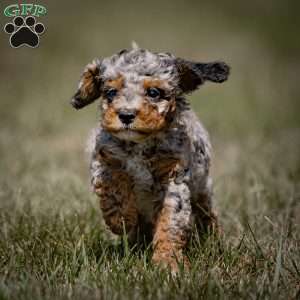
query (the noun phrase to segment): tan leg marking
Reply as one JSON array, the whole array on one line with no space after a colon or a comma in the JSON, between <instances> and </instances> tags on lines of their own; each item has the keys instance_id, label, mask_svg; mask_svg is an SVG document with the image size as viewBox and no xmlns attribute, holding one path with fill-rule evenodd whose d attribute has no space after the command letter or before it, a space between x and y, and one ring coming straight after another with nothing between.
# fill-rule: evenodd
<instances>
[{"instance_id":1,"label":"tan leg marking","mask_svg":"<svg viewBox=\"0 0 300 300\"><path fill-rule=\"evenodd\" d=\"M153 241L154 251L152 259L155 264L161 265L164 267L170 267L172 272L177 272L179 264L183 263L186 268L189 268L189 263L183 252L189 239L190 233L190 222L191 212L189 188L183 183L175 183L175 179L180 174L181 168L181 162L175 159L172 158L155 162L156 170L155 172L160 181L165 184L166 192L162 205L158 209L154 223L155 224Z\"/></svg>"},{"instance_id":2,"label":"tan leg marking","mask_svg":"<svg viewBox=\"0 0 300 300\"><path fill-rule=\"evenodd\" d=\"M180 263L183 263L185 268L189 268L189 262L186 256L184 256L183 251L187 243L188 239L188 233L184 230L178 230L177 232L171 233L172 229L170 222L171 217L172 213L172 208L164 207L159 213L156 223L155 233L153 241L154 249L152 260L154 263L163 267L170 267L172 272L178 272L178 267Z\"/></svg>"},{"instance_id":3,"label":"tan leg marking","mask_svg":"<svg viewBox=\"0 0 300 300\"><path fill-rule=\"evenodd\" d=\"M98 182L95 188L95 192L100 198L100 206L102 211L103 217L106 223L113 233L118 234L122 234L125 226L125 230L129 233L133 229L136 227L138 220L138 215L136 205L135 196L132 190L132 184L131 180L128 175L124 172L120 170L111 170L111 174L106 179L101 177L101 182Z\"/></svg>"}]
</instances>

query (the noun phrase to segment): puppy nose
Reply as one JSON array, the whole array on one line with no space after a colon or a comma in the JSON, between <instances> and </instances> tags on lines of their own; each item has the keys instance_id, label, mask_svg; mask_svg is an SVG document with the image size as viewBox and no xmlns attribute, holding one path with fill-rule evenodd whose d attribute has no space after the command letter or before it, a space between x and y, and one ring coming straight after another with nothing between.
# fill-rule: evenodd
<instances>
[{"instance_id":1,"label":"puppy nose","mask_svg":"<svg viewBox=\"0 0 300 300\"><path fill-rule=\"evenodd\" d=\"M122 111L118 114L120 121L121 119L121 122L127 125L128 125L133 122L134 119L136 115L132 112Z\"/></svg>"}]
</instances>

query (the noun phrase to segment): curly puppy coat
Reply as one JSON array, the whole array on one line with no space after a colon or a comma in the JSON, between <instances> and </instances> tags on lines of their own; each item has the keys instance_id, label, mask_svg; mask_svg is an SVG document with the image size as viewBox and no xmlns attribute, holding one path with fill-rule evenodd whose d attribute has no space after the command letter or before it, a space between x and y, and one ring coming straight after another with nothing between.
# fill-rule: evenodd
<instances>
[{"instance_id":1,"label":"curly puppy coat","mask_svg":"<svg viewBox=\"0 0 300 300\"><path fill-rule=\"evenodd\" d=\"M192 92L207 80L218 83L224 82L229 76L229 66L223 62L200 63L177 58L168 53L154 53L134 46L132 50L123 50L113 56L100 60L96 60L87 65L81 77L78 89L71 102L76 109L80 109L101 97L101 123L96 133L91 162L91 180L94 191L100 198L100 204L105 222L113 233L122 234L125 229L129 236L136 237L140 234L149 236L153 243L153 262L168 266L175 272L178 267L177 262L188 264L183 252L195 224L199 232L207 231L216 227L217 221L212 208L211 178L209 174L211 150L208 135L185 99L184 94Z\"/></svg>"}]
</instances>

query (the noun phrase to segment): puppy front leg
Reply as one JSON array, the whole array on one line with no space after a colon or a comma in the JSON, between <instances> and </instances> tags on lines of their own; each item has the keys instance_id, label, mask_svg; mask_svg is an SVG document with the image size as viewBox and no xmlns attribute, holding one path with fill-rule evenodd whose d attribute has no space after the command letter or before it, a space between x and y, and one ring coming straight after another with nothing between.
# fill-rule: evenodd
<instances>
[{"instance_id":1,"label":"puppy front leg","mask_svg":"<svg viewBox=\"0 0 300 300\"><path fill-rule=\"evenodd\" d=\"M178 184L173 181L168 184L162 206L158 212L155 224L155 229L153 241L154 251L152 259L154 263L171 268L171 271L176 273L178 270L178 264L183 263L187 268L189 264L187 258L184 256L183 251L188 241L190 235L191 221L191 213L190 192L188 186L184 183L180 183Z\"/></svg>"},{"instance_id":2,"label":"puppy front leg","mask_svg":"<svg viewBox=\"0 0 300 300\"><path fill-rule=\"evenodd\" d=\"M102 212L102 214L106 224L114 234L121 235L124 233L124 228L129 235L133 233L138 222L138 212L137 212L135 195L132 190L132 183L130 177L121 169L109 167L102 163L101 168L99 163L93 163L99 167L93 172L98 175L92 176L92 184L95 192L100 198L100 205Z\"/></svg>"}]
</instances>

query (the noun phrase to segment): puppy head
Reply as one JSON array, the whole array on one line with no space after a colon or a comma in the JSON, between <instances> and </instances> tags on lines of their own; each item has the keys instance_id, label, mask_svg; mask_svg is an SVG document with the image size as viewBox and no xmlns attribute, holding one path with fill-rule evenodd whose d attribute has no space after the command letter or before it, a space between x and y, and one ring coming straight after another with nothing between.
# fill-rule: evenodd
<instances>
[{"instance_id":1,"label":"puppy head","mask_svg":"<svg viewBox=\"0 0 300 300\"><path fill-rule=\"evenodd\" d=\"M163 130L167 127L176 112L177 104L183 94L191 92L196 89L207 80L214 82L222 82L226 80L229 74L229 68L224 62L198 63L184 60L167 53L155 53L139 48L135 48L129 51L125 50L101 61L96 60L91 64L87 65L81 77L78 90L70 103L77 109L81 108L91 103L101 96L102 126L112 134L121 139L139 142Z\"/></svg>"}]
</instances>

